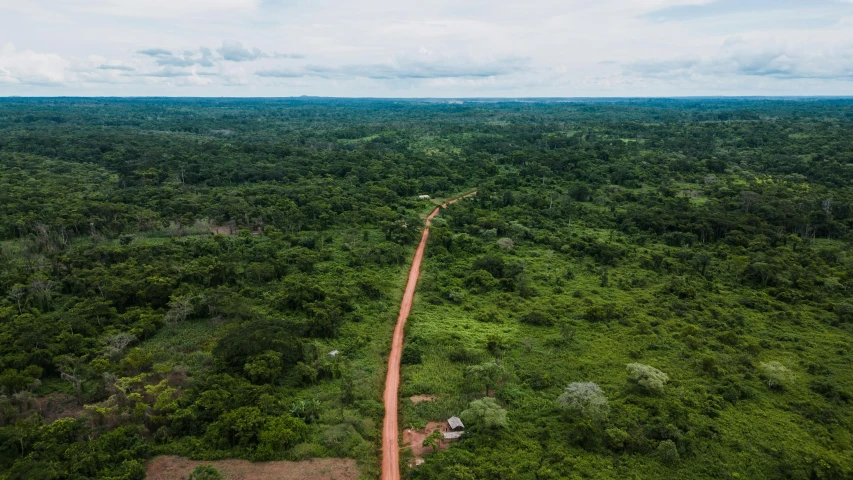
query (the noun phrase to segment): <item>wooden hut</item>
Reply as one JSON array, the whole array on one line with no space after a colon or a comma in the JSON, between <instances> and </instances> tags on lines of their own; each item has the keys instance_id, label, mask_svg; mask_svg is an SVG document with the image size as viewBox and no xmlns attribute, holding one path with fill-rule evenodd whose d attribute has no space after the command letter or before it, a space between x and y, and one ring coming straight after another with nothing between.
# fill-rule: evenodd
<instances>
[{"instance_id":1,"label":"wooden hut","mask_svg":"<svg viewBox=\"0 0 853 480\"><path fill-rule=\"evenodd\" d=\"M464 433L464 425L462 421L457 417L453 416L448 419L447 424L444 428L442 433L445 440L454 440L460 438Z\"/></svg>"}]
</instances>

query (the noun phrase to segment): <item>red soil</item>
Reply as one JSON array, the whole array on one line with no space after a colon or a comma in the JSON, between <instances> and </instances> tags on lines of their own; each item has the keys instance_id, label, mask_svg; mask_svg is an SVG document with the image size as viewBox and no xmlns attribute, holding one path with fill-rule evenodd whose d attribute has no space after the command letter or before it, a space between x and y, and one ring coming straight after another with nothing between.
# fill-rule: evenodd
<instances>
[{"instance_id":1,"label":"red soil","mask_svg":"<svg viewBox=\"0 0 853 480\"><path fill-rule=\"evenodd\" d=\"M423 462L424 458L434 452L431 446L423 446L424 441L434 430L445 431L449 429L447 422L429 422L424 429L420 430L406 429L402 432L402 443L405 448L410 448L414 457L411 461L410 466L415 466ZM439 451L447 450L450 443L446 440L440 440L438 444Z\"/></svg>"},{"instance_id":2,"label":"red soil","mask_svg":"<svg viewBox=\"0 0 853 480\"><path fill-rule=\"evenodd\" d=\"M458 200L477 193L473 192L451 200L436 208L427 218L422 236L413 259L405 291L402 299L400 312L393 335L391 352L389 356L384 397L385 410L382 446L383 457L382 464L382 480L400 480L399 461L398 394L399 390L400 366L405 322L410 312L416 287L419 277L421 263L429 235L430 221L444 208Z\"/></svg>"},{"instance_id":3,"label":"red soil","mask_svg":"<svg viewBox=\"0 0 853 480\"><path fill-rule=\"evenodd\" d=\"M360 475L354 459L321 458L296 462L288 461L252 462L245 460L230 459L211 461L199 461L172 455L164 455L153 458L146 466L146 480L180 480L187 479L195 467L201 464L211 465L221 472L226 480L356 480Z\"/></svg>"},{"instance_id":4,"label":"red soil","mask_svg":"<svg viewBox=\"0 0 853 480\"><path fill-rule=\"evenodd\" d=\"M409 397L412 404L416 404L424 402L429 402L437 400L439 398L437 395L425 394L419 394L421 395L416 395Z\"/></svg>"}]
</instances>

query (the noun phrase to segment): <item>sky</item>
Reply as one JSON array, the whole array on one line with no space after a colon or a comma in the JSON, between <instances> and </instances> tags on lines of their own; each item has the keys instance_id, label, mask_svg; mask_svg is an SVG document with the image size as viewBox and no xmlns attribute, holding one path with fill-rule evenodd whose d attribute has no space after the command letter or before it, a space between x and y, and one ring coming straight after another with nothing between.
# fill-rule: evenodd
<instances>
[{"instance_id":1,"label":"sky","mask_svg":"<svg viewBox=\"0 0 853 480\"><path fill-rule=\"evenodd\" d=\"M0 96L232 96L449 97L562 97L767 95L853 95L853 0L347 0L0 0Z\"/></svg>"}]
</instances>

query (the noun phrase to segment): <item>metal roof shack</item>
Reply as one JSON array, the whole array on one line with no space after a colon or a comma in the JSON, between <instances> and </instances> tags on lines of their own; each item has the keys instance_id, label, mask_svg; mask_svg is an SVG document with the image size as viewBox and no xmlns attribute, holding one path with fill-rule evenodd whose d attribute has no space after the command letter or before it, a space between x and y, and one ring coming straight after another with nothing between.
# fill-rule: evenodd
<instances>
[{"instance_id":1,"label":"metal roof shack","mask_svg":"<svg viewBox=\"0 0 853 480\"><path fill-rule=\"evenodd\" d=\"M462 421L457 417L453 416L448 419L448 423L450 427L451 430L456 431L464 430L464 425Z\"/></svg>"}]
</instances>

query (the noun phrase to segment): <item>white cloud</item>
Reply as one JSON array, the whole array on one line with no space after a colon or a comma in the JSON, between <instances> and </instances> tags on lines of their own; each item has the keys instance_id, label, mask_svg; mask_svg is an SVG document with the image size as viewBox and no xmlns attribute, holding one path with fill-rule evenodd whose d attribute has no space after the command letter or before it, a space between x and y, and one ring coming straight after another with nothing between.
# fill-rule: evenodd
<instances>
[{"instance_id":1,"label":"white cloud","mask_svg":"<svg viewBox=\"0 0 853 480\"><path fill-rule=\"evenodd\" d=\"M189 15L196 15L214 13L245 13L254 11L261 4L261 0L90 0L86 1L76 2L78 10L120 16L157 19L158 18L174 18Z\"/></svg>"},{"instance_id":2,"label":"white cloud","mask_svg":"<svg viewBox=\"0 0 853 480\"><path fill-rule=\"evenodd\" d=\"M18 50L13 43L5 43L0 50L0 82L9 83L47 85L56 85L61 84L67 80L69 73L70 62L55 54L36 53L31 50Z\"/></svg>"},{"instance_id":3,"label":"white cloud","mask_svg":"<svg viewBox=\"0 0 853 480\"><path fill-rule=\"evenodd\" d=\"M0 58L0 94L80 94L235 95L526 96L718 94L847 93L851 92L850 21L853 16L853 1L815 0L807 2L754 0L529 0L525 2L495 2L491 0L365 0L358 2L333 0L77 0L73 2L0 0L0 32L17 47L5 47Z\"/></svg>"},{"instance_id":4,"label":"white cloud","mask_svg":"<svg viewBox=\"0 0 853 480\"><path fill-rule=\"evenodd\" d=\"M436 55L426 49L420 49L416 54L399 55L392 59L382 62L365 64L325 65L306 65L301 68L272 69L260 70L255 74L262 77L278 77L289 78L307 76L333 79L338 78L368 78L378 80L408 79L415 80L446 78L480 78L502 76L520 72L527 67L530 59L518 57L507 57L495 59L477 59L464 56L445 56Z\"/></svg>"},{"instance_id":5,"label":"white cloud","mask_svg":"<svg viewBox=\"0 0 853 480\"><path fill-rule=\"evenodd\" d=\"M245 47L239 42L224 42L222 46L216 51L226 60L238 62L255 60L268 57L265 53L256 47L251 49Z\"/></svg>"},{"instance_id":6,"label":"white cloud","mask_svg":"<svg viewBox=\"0 0 853 480\"><path fill-rule=\"evenodd\" d=\"M759 41L733 37L725 41L717 53L708 57L686 57L663 60L642 61L626 64L627 70L633 73L659 78L732 75L736 76L769 77L780 79L832 79L853 80L853 42L828 43L790 43L773 39Z\"/></svg>"}]
</instances>

